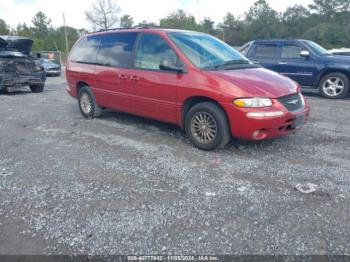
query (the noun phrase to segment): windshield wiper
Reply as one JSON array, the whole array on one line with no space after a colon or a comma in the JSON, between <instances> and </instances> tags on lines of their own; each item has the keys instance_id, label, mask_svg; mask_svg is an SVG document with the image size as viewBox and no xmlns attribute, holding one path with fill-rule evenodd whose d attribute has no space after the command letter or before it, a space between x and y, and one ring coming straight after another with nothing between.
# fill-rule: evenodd
<instances>
[{"instance_id":1,"label":"windshield wiper","mask_svg":"<svg viewBox=\"0 0 350 262\"><path fill-rule=\"evenodd\" d=\"M245 64L249 64L251 63L247 60L243 59L238 59L234 60L229 60L224 62L224 63L217 65L212 68L217 69L218 69L222 67L233 65L240 65Z\"/></svg>"}]
</instances>

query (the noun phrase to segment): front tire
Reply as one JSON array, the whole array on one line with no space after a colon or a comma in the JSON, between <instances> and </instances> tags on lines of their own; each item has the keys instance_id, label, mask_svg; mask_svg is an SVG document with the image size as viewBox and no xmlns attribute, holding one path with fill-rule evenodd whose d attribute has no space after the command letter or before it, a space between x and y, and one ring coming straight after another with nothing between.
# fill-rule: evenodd
<instances>
[{"instance_id":1,"label":"front tire","mask_svg":"<svg viewBox=\"0 0 350 262\"><path fill-rule=\"evenodd\" d=\"M44 91L44 84L39 84L37 85L30 85L30 88L33 93L40 93Z\"/></svg>"},{"instance_id":2,"label":"front tire","mask_svg":"<svg viewBox=\"0 0 350 262\"><path fill-rule=\"evenodd\" d=\"M349 92L349 80L347 76L341 73L335 73L337 72L328 74L321 79L319 88L320 92L323 97L333 99L337 99L346 97Z\"/></svg>"},{"instance_id":3,"label":"front tire","mask_svg":"<svg viewBox=\"0 0 350 262\"><path fill-rule=\"evenodd\" d=\"M191 143L198 148L204 150L208 151L213 150L218 148L222 148L231 140L230 131L227 118L225 112L217 105L211 102L203 102L193 106L186 115L185 124L185 129Z\"/></svg>"},{"instance_id":4,"label":"front tire","mask_svg":"<svg viewBox=\"0 0 350 262\"><path fill-rule=\"evenodd\" d=\"M85 86L80 89L79 93L78 102L79 108L82 114L85 118L96 118L100 116L102 112L102 110L100 106L96 103L96 100L92 92L88 86Z\"/></svg>"}]
</instances>

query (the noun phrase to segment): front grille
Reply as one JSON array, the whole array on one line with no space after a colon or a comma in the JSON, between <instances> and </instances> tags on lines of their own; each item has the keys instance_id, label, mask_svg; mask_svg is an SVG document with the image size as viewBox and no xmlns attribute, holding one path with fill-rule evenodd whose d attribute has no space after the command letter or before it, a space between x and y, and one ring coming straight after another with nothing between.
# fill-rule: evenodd
<instances>
[{"instance_id":1,"label":"front grille","mask_svg":"<svg viewBox=\"0 0 350 262\"><path fill-rule=\"evenodd\" d=\"M278 98L279 102L280 102L290 111L298 111L304 108L304 103L300 93L295 94Z\"/></svg>"},{"instance_id":2,"label":"front grille","mask_svg":"<svg viewBox=\"0 0 350 262\"><path fill-rule=\"evenodd\" d=\"M59 71L59 70L58 66L57 68L50 68L46 71Z\"/></svg>"}]
</instances>

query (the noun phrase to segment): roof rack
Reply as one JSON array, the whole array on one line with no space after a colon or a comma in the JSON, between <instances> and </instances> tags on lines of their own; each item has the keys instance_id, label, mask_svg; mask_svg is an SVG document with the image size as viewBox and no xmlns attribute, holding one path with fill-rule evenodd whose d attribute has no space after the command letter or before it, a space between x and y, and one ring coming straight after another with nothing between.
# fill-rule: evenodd
<instances>
[{"instance_id":1,"label":"roof rack","mask_svg":"<svg viewBox=\"0 0 350 262\"><path fill-rule=\"evenodd\" d=\"M162 28L162 27L154 25L149 25L145 24L147 25L141 25L133 27L133 29L157 29Z\"/></svg>"},{"instance_id":2,"label":"roof rack","mask_svg":"<svg viewBox=\"0 0 350 262\"><path fill-rule=\"evenodd\" d=\"M162 28L162 27L154 25L138 25L138 26L123 28L113 28L105 29L101 29L97 31L91 32L89 34L97 33L102 32L112 31L121 30L140 29L151 29Z\"/></svg>"}]
</instances>

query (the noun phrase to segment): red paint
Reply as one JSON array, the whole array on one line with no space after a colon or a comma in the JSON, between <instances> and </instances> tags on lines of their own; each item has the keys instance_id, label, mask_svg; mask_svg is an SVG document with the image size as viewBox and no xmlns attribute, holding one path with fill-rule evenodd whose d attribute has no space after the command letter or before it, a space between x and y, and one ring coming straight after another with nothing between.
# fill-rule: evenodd
<instances>
[{"instance_id":1,"label":"red paint","mask_svg":"<svg viewBox=\"0 0 350 262\"><path fill-rule=\"evenodd\" d=\"M159 29L135 29L131 30L122 30L122 32L145 32L161 35L175 51L187 68L187 72L178 74L173 72L115 68L96 65L74 63L67 60L66 74L69 85L68 93L77 99L77 87L80 81L90 86L96 98L97 103L105 107L176 124L183 127L183 105L189 99L196 96L205 97L215 101L224 109L230 122L232 137L252 140L252 133L257 130L263 130L262 134L254 140L285 135L293 131L282 129L299 114L309 115L310 109L308 102L302 111L297 113L290 112L275 98L300 92L300 88L298 84L288 78L268 70L260 68L214 71L203 71L197 68L188 60L168 37L165 30ZM273 99L273 106L268 108L239 108L232 103L233 99L245 97L267 97ZM284 116L259 119L253 119L246 116L246 112L267 111L278 111L284 111Z\"/></svg>"}]
</instances>

